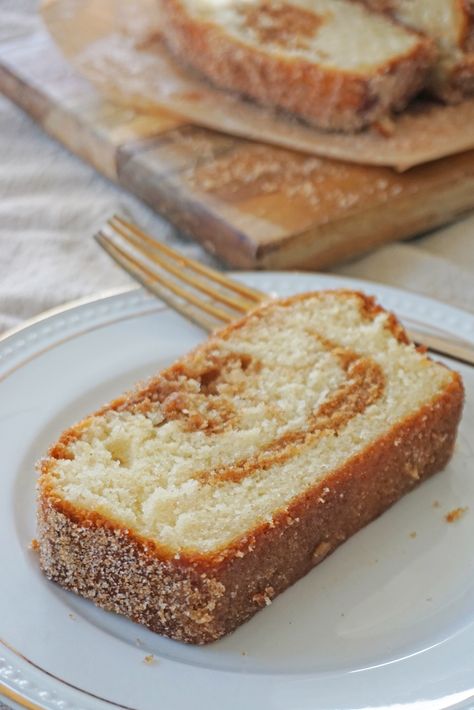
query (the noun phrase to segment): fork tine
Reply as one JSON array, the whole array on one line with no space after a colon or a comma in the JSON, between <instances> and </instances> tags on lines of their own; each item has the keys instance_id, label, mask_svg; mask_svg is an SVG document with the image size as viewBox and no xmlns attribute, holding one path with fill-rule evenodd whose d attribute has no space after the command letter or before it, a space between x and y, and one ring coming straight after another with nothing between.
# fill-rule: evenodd
<instances>
[{"instance_id":1,"label":"fork tine","mask_svg":"<svg viewBox=\"0 0 474 710\"><path fill-rule=\"evenodd\" d=\"M95 236L96 240L107 253L134 278L140 282L144 287L157 296L188 319L199 325L210 332L223 323L230 323L233 319L233 315L197 297L188 290L183 289L177 284L148 268L146 264L141 262L114 243L110 237L100 230ZM214 317L217 322L213 321L204 314L206 313ZM170 292L179 297L174 299Z\"/></svg>"},{"instance_id":2,"label":"fork tine","mask_svg":"<svg viewBox=\"0 0 474 710\"><path fill-rule=\"evenodd\" d=\"M248 312L256 305L268 298L265 294L234 281L214 270L177 253L171 248L157 242L141 230L118 216L114 216L107 223L113 234L124 240L148 260L159 265L163 271L168 272L176 277L175 281L167 278L121 247L108 235L101 230L94 236L101 247L123 268L146 288L188 319L211 333L217 326L233 321L234 316L227 310L223 310L209 301L200 298L188 288L181 288L179 281L189 284L196 291L200 291L227 305L235 311ZM464 347L462 342L453 344L452 339L426 333L410 327L410 337L416 343L425 343L432 351L469 364L474 364L470 347ZM193 278L172 264L170 260L175 262L205 276L211 281L247 298L247 302L217 291L200 279ZM166 255L169 259L162 259L154 252L160 252ZM408 317L408 323L417 323Z\"/></svg>"},{"instance_id":3,"label":"fork tine","mask_svg":"<svg viewBox=\"0 0 474 710\"><path fill-rule=\"evenodd\" d=\"M136 226L116 214L107 222L118 231L116 222L123 228L127 229L142 241L146 243L155 250L161 252L170 258L175 260L179 263L219 284L232 291L247 298L255 304L259 303L265 298L265 294L242 284L229 278L217 271L183 255L177 253L169 247L155 240ZM121 230L120 235L125 236Z\"/></svg>"},{"instance_id":4,"label":"fork tine","mask_svg":"<svg viewBox=\"0 0 474 710\"><path fill-rule=\"evenodd\" d=\"M250 308L254 307L255 303L248 300L243 300L234 296L229 296L214 287L209 285L209 281L206 281L198 277L190 275L184 270L174 265L174 262L167 258L159 255L161 250L161 245L151 244L135 234L135 232L129 233L116 224L110 219L108 225L124 239L124 240L165 270L171 273L194 288L210 296L216 301L223 303L239 313L244 314L248 312ZM180 257L173 254L177 262Z\"/></svg>"}]
</instances>

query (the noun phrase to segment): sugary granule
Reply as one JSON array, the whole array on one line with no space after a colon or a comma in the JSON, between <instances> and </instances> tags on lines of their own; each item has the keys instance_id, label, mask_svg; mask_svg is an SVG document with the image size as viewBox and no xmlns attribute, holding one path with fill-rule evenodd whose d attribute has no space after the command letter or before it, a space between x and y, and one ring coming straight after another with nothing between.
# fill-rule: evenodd
<instances>
[{"instance_id":1,"label":"sugary granule","mask_svg":"<svg viewBox=\"0 0 474 710\"><path fill-rule=\"evenodd\" d=\"M464 507L459 507L454 509L450 511L444 516L447 523L452 523L458 521L468 510L468 506Z\"/></svg>"}]
</instances>

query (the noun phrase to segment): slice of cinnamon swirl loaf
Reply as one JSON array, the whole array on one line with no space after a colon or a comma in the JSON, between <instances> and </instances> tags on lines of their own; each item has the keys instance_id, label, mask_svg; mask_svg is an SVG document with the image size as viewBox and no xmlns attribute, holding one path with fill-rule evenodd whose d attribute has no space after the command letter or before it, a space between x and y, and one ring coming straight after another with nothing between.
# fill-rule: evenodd
<instances>
[{"instance_id":1,"label":"slice of cinnamon swirl loaf","mask_svg":"<svg viewBox=\"0 0 474 710\"><path fill-rule=\"evenodd\" d=\"M207 643L233 630L416 485L446 465L452 453L463 400L461 377L414 348L396 319L359 292L323 291L269 303L224 329L137 390L122 397L65 432L40 465L38 518L40 561L45 574L60 585L170 637L193 643Z\"/></svg>"},{"instance_id":2,"label":"slice of cinnamon swirl loaf","mask_svg":"<svg viewBox=\"0 0 474 710\"><path fill-rule=\"evenodd\" d=\"M436 49L433 41L379 13L370 11L362 3L349 0L158 0L163 38L173 53L181 62L194 69L219 87L241 93L264 105L283 109L323 129L347 131L359 130L383 118L393 110L403 109L409 101L425 84L428 73L436 60Z\"/></svg>"}]
</instances>

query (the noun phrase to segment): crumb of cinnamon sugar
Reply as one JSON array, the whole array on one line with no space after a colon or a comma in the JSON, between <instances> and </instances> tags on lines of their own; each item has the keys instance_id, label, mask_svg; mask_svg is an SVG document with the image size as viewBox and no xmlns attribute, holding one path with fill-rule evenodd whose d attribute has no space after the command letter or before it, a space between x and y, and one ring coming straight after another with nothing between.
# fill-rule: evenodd
<instances>
[{"instance_id":1,"label":"crumb of cinnamon sugar","mask_svg":"<svg viewBox=\"0 0 474 710\"><path fill-rule=\"evenodd\" d=\"M412 531L411 533L410 531L409 537L413 539L416 538L417 534L416 531Z\"/></svg>"},{"instance_id":2,"label":"crumb of cinnamon sugar","mask_svg":"<svg viewBox=\"0 0 474 710\"><path fill-rule=\"evenodd\" d=\"M75 614L71 612L71 613L68 614L68 615L71 620L75 620L76 618Z\"/></svg>"},{"instance_id":3,"label":"crumb of cinnamon sugar","mask_svg":"<svg viewBox=\"0 0 474 710\"><path fill-rule=\"evenodd\" d=\"M246 656L247 654L247 652L246 651L242 651L241 654L242 656Z\"/></svg>"},{"instance_id":4,"label":"crumb of cinnamon sugar","mask_svg":"<svg viewBox=\"0 0 474 710\"><path fill-rule=\"evenodd\" d=\"M39 543L37 539L35 538L33 538L28 546L31 551L38 552L39 550Z\"/></svg>"},{"instance_id":5,"label":"crumb of cinnamon sugar","mask_svg":"<svg viewBox=\"0 0 474 710\"><path fill-rule=\"evenodd\" d=\"M145 656L143 660L145 664L150 665L156 665L158 662L156 658L155 658L153 654L148 654L150 655Z\"/></svg>"},{"instance_id":6,"label":"crumb of cinnamon sugar","mask_svg":"<svg viewBox=\"0 0 474 710\"><path fill-rule=\"evenodd\" d=\"M434 508L439 508L440 506L440 504L438 500L434 500L436 501L433 501L432 506Z\"/></svg>"},{"instance_id":7,"label":"crumb of cinnamon sugar","mask_svg":"<svg viewBox=\"0 0 474 710\"><path fill-rule=\"evenodd\" d=\"M454 509L450 511L444 516L447 523L452 523L458 521L468 510L468 506L464 507L459 507Z\"/></svg>"}]
</instances>

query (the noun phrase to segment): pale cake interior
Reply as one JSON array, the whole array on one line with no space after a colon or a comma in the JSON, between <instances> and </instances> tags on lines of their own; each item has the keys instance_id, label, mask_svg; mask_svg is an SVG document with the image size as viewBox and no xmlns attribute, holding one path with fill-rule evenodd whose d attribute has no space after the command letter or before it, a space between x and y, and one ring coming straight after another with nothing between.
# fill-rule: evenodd
<instances>
[{"instance_id":1,"label":"pale cake interior","mask_svg":"<svg viewBox=\"0 0 474 710\"><path fill-rule=\"evenodd\" d=\"M192 19L202 22L217 23L239 42L255 47L264 47L266 54L307 59L326 67L363 74L374 71L392 59L410 53L419 43L419 38L414 34L395 24L384 16L369 12L363 5L349 0L287 0L280 2L260 0L180 0Z\"/></svg>"},{"instance_id":2,"label":"pale cake interior","mask_svg":"<svg viewBox=\"0 0 474 710\"><path fill-rule=\"evenodd\" d=\"M158 541L179 556L180 551L210 552L224 547L264 521L269 521L290 501L335 470L425 403L430 403L454 376L448 369L433 362L410 345L399 342L388 327L386 313L371 315L363 309L364 302L358 295L322 292L288 304L278 302L248 318L243 325L208 343L205 349L189 356L177 374L165 375L146 391L156 393L141 408L139 395L125 409L91 417L83 424L80 438L68 445L68 457L53 461L44 477L58 495L81 509L98 512L143 536Z\"/></svg>"},{"instance_id":3,"label":"pale cake interior","mask_svg":"<svg viewBox=\"0 0 474 710\"><path fill-rule=\"evenodd\" d=\"M437 40L439 46L446 54L458 51L461 55L460 46L462 37L464 18L462 3L455 0L403 0L395 0L394 6L397 18L416 29L420 30Z\"/></svg>"}]
</instances>

